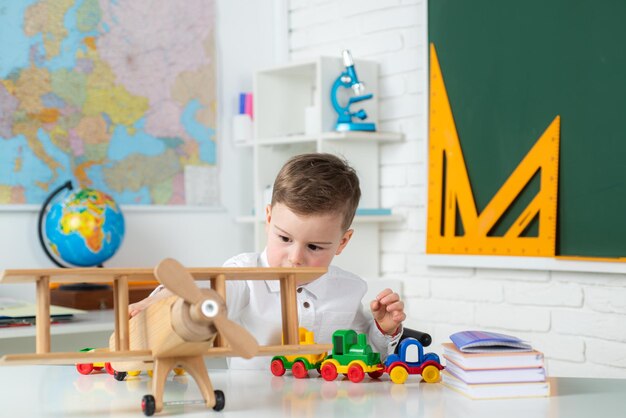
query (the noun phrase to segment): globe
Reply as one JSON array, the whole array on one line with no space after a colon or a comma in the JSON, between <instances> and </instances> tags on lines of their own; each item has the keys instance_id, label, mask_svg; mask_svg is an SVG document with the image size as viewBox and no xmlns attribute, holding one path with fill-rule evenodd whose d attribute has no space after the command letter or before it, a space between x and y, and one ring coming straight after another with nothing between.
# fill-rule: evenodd
<instances>
[{"instance_id":1,"label":"globe","mask_svg":"<svg viewBox=\"0 0 626 418\"><path fill-rule=\"evenodd\" d=\"M43 230L45 245L56 257L74 266L85 267L99 266L114 255L119 248L124 237L125 227L123 215L118 205L108 194L92 189L85 188L68 193L66 197L50 204L48 211L45 215L45 226Z\"/></svg>"}]
</instances>

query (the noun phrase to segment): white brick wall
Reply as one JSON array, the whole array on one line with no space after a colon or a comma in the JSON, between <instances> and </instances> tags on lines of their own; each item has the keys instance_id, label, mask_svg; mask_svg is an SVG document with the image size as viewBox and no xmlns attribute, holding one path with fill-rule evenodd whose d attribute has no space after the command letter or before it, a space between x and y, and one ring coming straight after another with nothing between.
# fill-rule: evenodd
<instances>
[{"instance_id":1,"label":"white brick wall","mask_svg":"<svg viewBox=\"0 0 626 418\"><path fill-rule=\"evenodd\" d=\"M385 224L381 239L381 269L386 278L402 280L408 317L407 326L430 332L434 338L433 350L439 352L439 344L447 340L451 333L465 329L479 328L514 334L527 339L546 354L549 373L556 376L626 377L626 275L514 270L428 267L414 257L425 252L428 75L427 8L426 0L291 0L289 5L290 59L298 60L322 54L339 56L341 49L349 48L355 57L377 60L380 64L379 130L405 133L404 143L383 145L381 152L381 205L391 207L405 218L403 224Z\"/></svg>"}]
</instances>

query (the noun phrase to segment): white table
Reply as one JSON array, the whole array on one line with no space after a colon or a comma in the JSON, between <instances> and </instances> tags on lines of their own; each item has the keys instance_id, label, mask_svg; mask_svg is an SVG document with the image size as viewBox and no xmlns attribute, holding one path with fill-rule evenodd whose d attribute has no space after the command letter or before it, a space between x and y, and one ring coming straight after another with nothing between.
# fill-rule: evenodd
<instances>
[{"instance_id":1,"label":"white table","mask_svg":"<svg viewBox=\"0 0 626 418\"><path fill-rule=\"evenodd\" d=\"M550 398L472 401L438 384L427 384L412 375L405 385L392 384L386 376L380 381L365 380L357 385L346 380L329 382L317 377L301 380L289 376L275 377L268 371L245 371L211 370L210 374L214 387L225 391L226 405L222 412L209 411L202 405L170 406L154 416L251 417L372 417L385 418L416 417L521 417L525 418L548 417L624 417L626 413L626 380L570 378L551 378L553 391ZM0 366L0 379L2 386L0 393L0 415L14 417L143 417L140 405L142 396L150 392L150 378L144 374L120 383L107 374L80 376L72 366ZM171 376L166 384L165 401L201 399L194 381L187 376Z\"/></svg>"}]
</instances>

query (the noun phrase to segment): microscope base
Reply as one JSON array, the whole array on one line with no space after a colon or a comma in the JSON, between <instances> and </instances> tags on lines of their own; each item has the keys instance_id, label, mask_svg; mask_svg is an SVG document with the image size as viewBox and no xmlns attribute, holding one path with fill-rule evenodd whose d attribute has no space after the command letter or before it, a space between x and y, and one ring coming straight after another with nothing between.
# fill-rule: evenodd
<instances>
[{"instance_id":1,"label":"microscope base","mask_svg":"<svg viewBox=\"0 0 626 418\"><path fill-rule=\"evenodd\" d=\"M376 131L375 123L337 123L336 127L336 131L342 132L347 131L372 131L370 132Z\"/></svg>"}]
</instances>

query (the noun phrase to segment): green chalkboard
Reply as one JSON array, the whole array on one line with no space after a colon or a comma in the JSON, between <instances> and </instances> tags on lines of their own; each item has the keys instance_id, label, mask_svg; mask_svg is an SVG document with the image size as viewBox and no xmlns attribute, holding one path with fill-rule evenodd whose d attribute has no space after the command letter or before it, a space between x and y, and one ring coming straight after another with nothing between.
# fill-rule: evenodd
<instances>
[{"instance_id":1,"label":"green chalkboard","mask_svg":"<svg viewBox=\"0 0 626 418\"><path fill-rule=\"evenodd\" d=\"M428 22L429 40L436 48L478 209L483 209L556 115L561 115L561 135L557 254L597 257L626 257L626 1L524 0L429 0Z\"/></svg>"}]
</instances>

